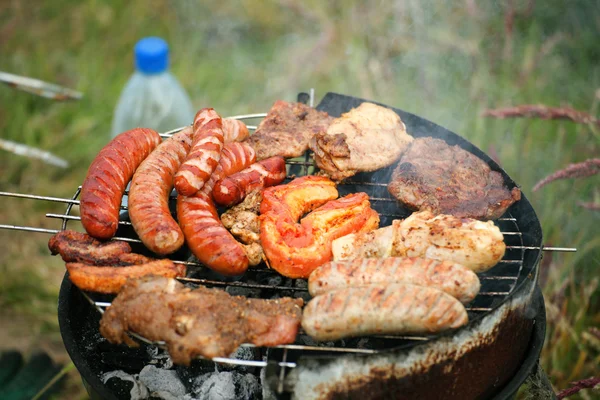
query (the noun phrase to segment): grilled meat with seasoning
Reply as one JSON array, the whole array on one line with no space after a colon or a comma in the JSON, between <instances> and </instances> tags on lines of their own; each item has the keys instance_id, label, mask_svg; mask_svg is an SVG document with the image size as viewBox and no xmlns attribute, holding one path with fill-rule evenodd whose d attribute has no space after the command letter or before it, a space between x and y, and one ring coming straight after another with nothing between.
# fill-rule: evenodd
<instances>
[{"instance_id":1,"label":"grilled meat with seasoning","mask_svg":"<svg viewBox=\"0 0 600 400\"><path fill-rule=\"evenodd\" d=\"M305 153L309 146L309 142L314 135L320 132L325 132L327 128L333 119L325 112L318 111L311 107L301 103L291 103L279 100L275 102L265 118L261 122L254 133L246 140L256 151L258 161L275 156L281 156L285 158L299 157Z\"/></svg>"},{"instance_id":2,"label":"grilled meat with seasoning","mask_svg":"<svg viewBox=\"0 0 600 400\"><path fill-rule=\"evenodd\" d=\"M301 316L302 299L283 298L275 300L252 299L241 296L232 296L222 290L205 288L191 289L173 279L153 277L127 281L128 282L103 315L100 324L100 333L112 343L126 343L135 347L136 343L128 336L127 331L135 332L152 341L165 341L170 355L174 363L187 365L198 356L209 358L230 356L241 343L250 343L260 346L274 346L294 342L300 324Z\"/></svg>"},{"instance_id":3,"label":"grilled meat with seasoning","mask_svg":"<svg viewBox=\"0 0 600 400\"><path fill-rule=\"evenodd\" d=\"M488 164L475 155L457 146L450 146L443 140L426 137L415 139L401 156L395 169L388 187L389 192L410 210L429 210L436 214L449 214L461 217L489 220L499 218L510 206L521 198L520 189L516 187L509 189L505 184L502 176L499 172L491 170Z\"/></svg>"},{"instance_id":4,"label":"grilled meat with seasoning","mask_svg":"<svg viewBox=\"0 0 600 400\"><path fill-rule=\"evenodd\" d=\"M325 132L317 133L310 142L310 148L314 151L316 164L323 173L335 181L340 181L363 171L373 171L393 164L407 147L413 139L406 131L406 127L398 115L392 109L365 102L358 107L353 109L334 120Z\"/></svg>"},{"instance_id":5,"label":"grilled meat with seasoning","mask_svg":"<svg viewBox=\"0 0 600 400\"><path fill-rule=\"evenodd\" d=\"M332 245L333 257L335 261L366 257L383 257L394 256L421 257L439 260L446 260L461 264L477 273L486 271L498 263L504 255L506 247L503 236L498 227L490 221L485 222L467 218L460 218L450 215L435 215L429 211L421 211L413 214L404 220L394 220L391 226L381 228L375 233L351 234L333 241Z\"/></svg>"},{"instance_id":6,"label":"grilled meat with seasoning","mask_svg":"<svg viewBox=\"0 0 600 400\"><path fill-rule=\"evenodd\" d=\"M364 258L326 263L311 273L308 284L309 292L313 297L331 291L349 287L362 286L372 284L405 283L436 288L449 294L463 303L467 303L474 299L480 288L480 283L476 274L469 269L459 264L447 261L441 261L416 257L392 257L384 259Z\"/></svg>"},{"instance_id":7,"label":"grilled meat with seasoning","mask_svg":"<svg viewBox=\"0 0 600 400\"><path fill-rule=\"evenodd\" d=\"M438 289L402 283L388 284L346 288L325 293L310 300L303 311L302 326L306 333L317 340L335 340L347 337L380 334L427 334L457 328L469 322L465 308L458 300Z\"/></svg>"},{"instance_id":8,"label":"grilled meat with seasoning","mask_svg":"<svg viewBox=\"0 0 600 400\"><path fill-rule=\"evenodd\" d=\"M262 190L255 190L246 196L242 203L232 207L221 215L221 221L234 237L243 243L243 246L249 261L249 266L255 266L261 263L264 257L264 253L260 241L260 228L259 215L260 204L262 200Z\"/></svg>"}]
</instances>

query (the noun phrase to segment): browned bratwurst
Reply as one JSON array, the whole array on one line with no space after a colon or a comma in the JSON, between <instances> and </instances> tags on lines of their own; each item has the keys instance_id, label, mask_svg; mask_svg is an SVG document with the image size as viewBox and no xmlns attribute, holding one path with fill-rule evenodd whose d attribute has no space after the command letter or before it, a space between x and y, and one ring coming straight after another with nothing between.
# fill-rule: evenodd
<instances>
[{"instance_id":1,"label":"browned bratwurst","mask_svg":"<svg viewBox=\"0 0 600 400\"><path fill-rule=\"evenodd\" d=\"M286 176L286 167L284 157L275 156L255 163L243 170L217 182L212 192L215 202L221 205L230 206L240 203L245 198L247 194L255 190L276 185L282 182Z\"/></svg>"},{"instance_id":2,"label":"browned bratwurst","mask_svg":"<svg viewBox=\"0 0 600 400\"><path fill-rule=\"evenodd\" d=\"M359 258L351 260L329 262L319 267L311 273L308 284L309 292L313 297L331 291L347 287L362 286L370 284L405 283L436 288L449 294L463 303L467 303L474 299L480 288L480 281L474 272L458 263L415 257L391 257L382 259L376 258Z\"/></svg>"},{"instance_id":3,"label":"browned bratwurst","mask_svg":"<svg viewBox=\"0 0 600 400\"><path fill-rule=\"evenodd\" d=\"M161 141L159 134L153 130L145 128L136 128L119 135L112 140L101 150L92 163L82 186L80 208L82 224L88 234L99 239L109 239L115 235L118 225L121 200L127 184L140 164Z\"/></svg>"},{"instance_id":4,"label":"browned bratwurst","mask_svg":"<svg viewBox=\"0 0 600 400\"><path fill-rule=\"evenodd\" d=\"M224 140L221 117L211 108L203 108L196 114L194 122L194 128L193 141L190 152L176 174L174 180L174 185L178 193L185 196L190 196L194 194L204 186L217 166L221 156Z\"/></svg>"},{"instance_id":5,"label":"browned bratwurst","mask_svg":"<svg viewBox=\"0 0 600 400\"><path fill-rule=\"evenodd\" d=\"M172 253L179 249L184 243L184 236L179 226L172 216L169 207L169 198L173 185L173 177L184 160L190 148L192 139L192 128L188 127L160 144L142 163L135 173L131 183L129 195L129 215L134 229L145 246L155 253L163 255Z\"/></svg>"},{"instance_id":6,"label":"browned bratwurst","mask_svg":"<svg viewBox=\"0 0 600 400\"><path fill-rule=\"evenodd\" d=\"M438 289L402 283L392 283L346 288L325 293L314 298L308 303L303 312L302 326L307 334L317 340L335 340L346 337L376 334L420 334L437 332L460 327L468 322L467 312L462 304L453 297Z\"/></svg>"}]
</instances>

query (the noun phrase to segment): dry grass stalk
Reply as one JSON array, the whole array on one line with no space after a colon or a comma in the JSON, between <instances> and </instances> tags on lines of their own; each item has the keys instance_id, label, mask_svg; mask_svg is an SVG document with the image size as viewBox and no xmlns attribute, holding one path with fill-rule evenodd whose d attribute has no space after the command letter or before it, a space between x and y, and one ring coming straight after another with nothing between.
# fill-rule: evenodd
<instances>
[{"instance_id":1,"label":"dry grass stalk","mask_svg":"<svg viewBox=\"0 0 600 400\"><path fill-rule=\"evenodd\" d=\"M593 377L591 378L585 379L571 383L572 387L561 391L557 394L557 398L560 400L575 394L584 389L592 389L596 388L596 386L600 385L600 377Z\"/></svg>"},{"instance_id":2,"label":"dry grass stalk","mask_svg":"<svg viewBox=\"0 0 600 400\"><path fill-rule=\"evenodd\" d=\"M600 211L600 203L588 202L579 202L578 205L589 210L596 211Z\"/></svg>"},{"instance_id":3,"label":"dry grass stalk","mask_svg":"<svg viewBox=\"0 0 600 400\"><path fill-rule=\"evenodd\" d=\"M533 189L534 192L538 190L545 185L553 181L560 179L565 179L587 177L600 173L600 158L593 158L579 163L567 165L569 166L552 174L543 179L536 184Z\"/></svg>"},{"instance_id":4,"label":"dry grass stalk","mask_svg":"<svg viewBox=\"0 0 600 400\"><path fill-rule=\"evenodd\" d=\"M493 117L502 119L507 118L523 117L528 118L539 118L549 120L565 119L576 123L593 124L600 127L600 120L587 113L579 111L569 107L551 107L537 104L539 105L520 105L512 107L493 109L488 109L483 111L482 116L487 117Z\"/></svg>"}]
</instances>

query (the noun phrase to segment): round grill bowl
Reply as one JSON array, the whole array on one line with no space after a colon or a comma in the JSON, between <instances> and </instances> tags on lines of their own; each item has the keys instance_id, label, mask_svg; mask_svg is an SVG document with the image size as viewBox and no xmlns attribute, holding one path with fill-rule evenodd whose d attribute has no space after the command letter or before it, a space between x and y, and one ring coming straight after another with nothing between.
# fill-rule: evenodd
<instances>
[{"instance_id":1,"label":"round grill bowl","mask_svg":"<svg viewBox=\"0 0 600 400\"><path fill-rule=\"evenodd\" d=\"M507 249L505 257L498 265L480 276L482 287L480 295L467 307L470 323L457 331L426 337L378 337L364 348L379 350L370 354L362 354L360 341L350 340L333 343L335 353L324 348L267 349L266 381L279 398L345 398L452 399L509 398L513 389L518 388L529 372L525 358L537 360L543 341L536 329L545 329L545 318L539 313L544 301L535 289L541 252L542 234L538 219L527 198L523 196L496 223L505 234ZM137 373L148 361L145 347L136 350L108 344L97 331L100 314L68 280L65 275L59 298L59 322L66 348L88 386L91 396L129 398L128 388L109 389L98 377L105 372L122 368ZM360 191L368 192L373 206L381 215L381 226L389 225L393 219L406 217L411 214L390 197L385 186L394 166L373 173L359 174L338 187L340 195ZM494 170L500 172L509 188L516 186L515 182L488 156L463 138L420 117L391 108L400 115L409 133L415 137L432 136L461 147L483 159ZM337 117L366 100L332 93L328 93L316 108ZM288 163L288 173L298 176L308 173L311 163L307 155L304 162L292 161ZM287 295L306 297L306 286L292 282ZM130 227L119 229L117 236L137 238ZM193 270L190 277L218 279ZM283 361L296 364L296 368L281 367ZM254 279L245 276L238 284Z\"/></svg>"}]
</instances>

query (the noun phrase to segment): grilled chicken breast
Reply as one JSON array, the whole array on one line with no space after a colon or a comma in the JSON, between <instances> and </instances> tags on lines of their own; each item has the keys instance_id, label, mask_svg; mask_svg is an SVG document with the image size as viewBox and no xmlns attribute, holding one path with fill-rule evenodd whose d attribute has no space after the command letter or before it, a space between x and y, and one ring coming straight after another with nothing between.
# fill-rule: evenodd
<instances>
[{"instance_id":1,"label":"grilled chicken breast","mask_svg":"<svg viewBox=\"0 0 600 400\"><path fill-rule=\"evenodd\" d=\"M437 289L401 283L346 288L325 293L310 300L303 311L302 326L306 333L317 340L337 340L345 337L378 334L423 334L443 331L460 327L468 322L468 317L464 306L453 297Z\"/></svg>"},{"instance_id":2,"label":"grilled chicken breast","mask_svg":"<svg viewBox=\"0 0 600 400\"><path fill-rule=\"evenodd\" d=\"M369 258L362 258L346 261L328 262L311 273L308 284L309 292L313 297L334 290L350 287L363 286L371 284L402 283L408 283L420 286L432 287L441 290L457 299L463 303L467 303L474 299L480 288L480 283L476 274L469 269L459 264L447 261L441 261L416 257L392 257L383 259Z\"/></svg>"},{"instance_id":3,"label":"grilled chicken breast","mask_svg":"<svg viewBox=\"0 0 600 400\"><path fill-rule=\"evenodd\" d=\"M381 257L394 256L421 257L439 260L447 260L461 264L476 272L486 271L498 263L504 255L506 246L499 228L490 221L484 222L467 218L459 218L449 215L435 215L429 211L421 211L413 214L405 220L394 220L392 225L381 229L374 233L349 235L334 240L332 244L333 257L335 261L366 257Z\"/></svg>"},{"instance_id":4,"label":"grilled chicken breast","mask_svg":"<svg viewBox=\"0 0 600 400\"><path fill-rule=\"evenodd\" d=\"M413 139L406 131L405 126L398 115L390 109L370 103L365 102L333 121L326 132L317 133L311 141L310 146L314 153L317 166L328 176L335 181L340 181L362 171L373 171L392 164L406 148Z\"/></svg>"}]
</instances>

